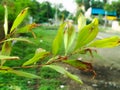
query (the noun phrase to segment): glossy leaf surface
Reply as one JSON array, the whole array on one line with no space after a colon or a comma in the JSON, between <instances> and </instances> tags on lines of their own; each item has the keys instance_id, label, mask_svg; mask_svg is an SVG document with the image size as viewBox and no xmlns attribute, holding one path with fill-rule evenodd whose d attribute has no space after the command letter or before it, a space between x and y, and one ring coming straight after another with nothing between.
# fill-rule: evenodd
<instances>
[{"instance_id":1,"label":"glossy leaf surface","mask_svg":"<svg viewBox=\"0 0 120 90\"><path fill-rule=\"evenodd\" d=\"M81 28L83 29L79 31L81 32L78 32L78 37L75 49L76 50L84 46L89 43L93 40L94 40L98 33L98 20L96 18L91 22L93 23L89 23L91 24L84 26L86 27Z\"/></svg>"},{"instance_id":2,"label":"glossy leaf surface","mask_svg":"<svg viewBox=\"0 0 120 90\"><path fill-rule=\"evenodd\" d=\"M8 6L4 5L5 11L4 23L4 27L5 37L7 35L8 31L8 12L7 7Z\"/></svg>"},{"instance_id":3,"label":"glossy leaf surface","mask_svg":"<svg viewBox=\"0 0 120 90\"><path fill-rule=\"evenodd\" d=\"M50 53L43 49L39 48L38 50L37 48L35 55L30 59L23 64L23 66L24 66L36 63L37 61L41 60L50 54Z\"/></svg>"},{"instance_id":4,"label":"glossy leaf surface","mask_svg":"<svg viewBox=\"0 0 120 90\"><path fill-rule=\"evenodd\" d=\"M65 28L65 23L64 23L60 25L58 32L54 40L53 41L52 48L52 52L55 56L57 54L59 50L63 40L63 32Z\"/></svg>"},{"instance_id":5,"label":"glossy leaf surface","mask_svg":"<svg viewBox=\"0 0 120 90\"><path fill-rule=\"evenodd\" d=\"M75 39L76 32L74 27L71 22L67 22L66 27L64 31L64 43L65 49L65 53L66 55L68 51L71 47L73 43L73 42Z\"/></svg>"},{"instance_id":6,"label":"glossy leaf surface","mask_svg":"<svg viewBox=\"0 0 120 90\"><path fill-rule=\"evenodd\" d=\"M82 13L81 13L78 18L78 33L86 24L86 19L83 15Z\"/></svg>"},{"instance_id":7,"label":"glossy leaf surface","mask_svg":"<svg viewBox=\"0 0 120 90\"><path fill-rule=\"evenodd\" d=\"M19 58L20 57L14 56L10 56L0 55L0 59L3 60L18 60Z\"/></svg>"},{"instance_id":8,"label":"glossy leaf surface","mask_svg":"<svg viewBox=\"0 0 120 90\"><path fill-rule=\"evenodd\" d=\"M112 36L114 37L105 38L100 40L97 40L91 43L89 46L90 47L103 48L109 48L113 47L118 46L120 45L120 37L116 36Z\"/></svg>"}]
</instances>

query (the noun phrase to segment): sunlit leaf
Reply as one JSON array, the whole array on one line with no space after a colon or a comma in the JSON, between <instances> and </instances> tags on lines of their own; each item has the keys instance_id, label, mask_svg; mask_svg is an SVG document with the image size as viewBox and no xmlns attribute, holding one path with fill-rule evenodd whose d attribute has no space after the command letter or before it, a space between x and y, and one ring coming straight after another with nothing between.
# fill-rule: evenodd
<instances>
[{"instance_id":1,"label":"sunlit leaf","mask_svg":"<svg viewBox=\"0 0 120 90\"><path fill-rule=\"evenodd\" d=\"M7 35L8 31L8 12L7 7L8 6L4 5L5 11L4 23L4 27L5 37Z\"/></svg>"},{"instance_id":2,"label":"sunlit leaf","mask_svg":"<svg viewBox=\"0 0 120 90\"><path fill-rule=\"evenodd\" d=\"M11 52L11 42L5 42L2 47L2 48L1 54L3 55L5 55L9 56Z\"/></svg>"},{"instance_id":3,"label":"sunlit leaf","mask_svg":"<svg viewBox=\"0 0 120 90\"><path fill-rule=\"evenodd\" d=\"M15 41L13 40L19 41L23 41L29 43L34 43L32 42L26 38L10 38L8 39L7 39L1 42L0 43L11 41Z\"/></svg>"},{"instance_id":4,"label":"sunlit leaf","mask_svg":"<svg viewBox=\"0 0 120 90\"><path fill-rule=\"evenodd\" d=\"M10 56L0 55L0 59L3 60L18 60L20 58L17 56Z\"/></svg>"},{"instance_id":5,"label":"sunlit leaf","mask_svg":"<svg viewBox=\"0 0 120 90\"><path fill-rule=\"evenodd\" d=\"M53 41L52 48L52 52L55 56L57 54L59 50L63 40L63 33L65 26L66 23L64 23L60 25L58 32L54 40Z\"/></svg>"},{"instance_id":6,"label":"sunlit leaf","mask_svg":"<svg viewBox=\"0 0 120 90\"><path fill-rule=\"evenodd\" d=\"M109 48L113 47L118 46L120 45L120 37L116 36L112 36L114 37L105 38L100 40L97 40L93 42L89 45L87 46L91 47L102 48Z\"/></svg>"},{"instance_id":7,"label":"sunlit leaf","mask_svg":"<svg viewBox=\"0 0 120 90\"><path fill-rule=\"evenodd\" d=\"M76 32L74 27L71 22L67 22L66 27L64 31L64 43L65 49L65 53L66 55L68 51L71 47L75 38Z\"/></svg>"},{"instance_id":8,"label":"sunlit leaf","mask_svg":"<svg viewBox=\"0 0 120 90\"><path fill-rule=\"evenodd\" d=\"M28 78L34 78L32 79L36 78L39 78L40 80L40 77L36 75L22 71L15 70L11 69L12 70L8 70L8 73L12 73L17 75L20 76Z\"/></svg>"},{"instance_id":9,"label":"sunlit leaf","mask_svg":"<svg viewBox=\"0 0 120 90\"><path fill-rule=\"evenodd\" d=\"M16 33L26 33L31 32L32 29L37 27L41 25L33 23L31 24L29 24L17 30Z\"/></svg>"},{"instance_id":10,"label":"sunlit leaf","mask_svg":"<svg viewBox=\"0 0 120 90\"><path fill-rule=\"evenodd\" d=\"M35 55L30 59L23 64L23 66L24 66L36 63L37 61L41 60L50 54L50 53L43 49L39 48L38 50L37 48Z\"/></svg>"},{"instance_id":11,"label":"sunlit leaf","mask_svg":"<svg viewBox=\"0 0 120 90\"><path fill-rule=\"evenodd\" d=\"M93 23L91 23L88 25L87 25L80 30L80 32L78 32L78 37L75 49L76 50L82 47L91 42L91 41L95 39L95 38L98 33L98 19L95 18L92 22Z\"/></svg>"},{"instance_id":12,"label":"sunlit leaf","mask_svg":"<svg viewBox=\"0 0 120 90\"><path fill-rule=\"evenodd\" d=\"M13 23L13 24L10 30L10 33L14 31L21 22L22 22L26 15L28 10L28 7L26 8L19 13L21 14L18 15Z\"/></svg>"},{"instance_id":13,"label":"sunlit leaf","mask_svg":"<svg viewBox=\"0 0 120 90\"><path fill-rule=\"evenodd\" d=\"M0 73L8 73L8 70L11 70L11 68L6 66L0 66Z\"/></svg>"},{"instance_id":14,"label":"sunlit leaf","mask_svg":"<svg viewBox=\"0 0 120 90\"><path fill-rule=\"evenodd\" d=\"M33 24L29 24L15 31L17 32L14 33L28 33L28 32L32 33L33 37L36 38L36 36L34 32L34 31L31 30L41 25L39 24L31 23Z\"/></svg>"},{"instance_id":15,"label":"sunlit leaf","mask_svg":"<svg viewBox=\"0 0 120 90\"><path fill-rule=\"evenodd\" d=\"M43 67L48 67L53 69L62 74L65 75L70 78L80 83L81 85L83 83L78 76L72 74L64 69L64 68L57 65L47 65Z\"/></svg>"},{"instance_id":16,"label":"sunlit leaf","mask_svg":"<svg viewBox=\"0 0 120 90\"><path fill-rule=\"evenodd\" d=\"M78 33L86 24L86 19L81 12L78 18Z\"/></svg>"}]
</instances>

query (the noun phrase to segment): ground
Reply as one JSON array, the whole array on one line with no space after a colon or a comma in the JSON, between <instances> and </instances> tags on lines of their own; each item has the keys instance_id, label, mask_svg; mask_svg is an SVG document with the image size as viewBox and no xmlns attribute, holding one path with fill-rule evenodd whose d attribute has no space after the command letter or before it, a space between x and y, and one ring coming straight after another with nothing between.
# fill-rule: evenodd
<instances>
[{"instance_id":1,"label":"ground","mask_svg":"<svg viewBox=\"0 0 120 90\"><path fill-rule=\"evenodd\" d=\"M83 80L84 84L82 85L80 85L73 81L67 79L66 82L65 80L67 87L68 85L68 89L66 90L120 90L120 47L114 47L116 48L102 49L97 49L97 55L95 55L92 59L91 57L87 58L89 60L86 60L92 62L95 72L96 70L97 75L95 79L92 79L92 75L94 74L88 72L84 72L79 70L74 69L68 66L69 70L73 72L72 73L79 75L79 77ZM100 36L102 38L111 36L116 35L120 35L118 34L119 32L117 34L113 33L105 33L101 32L100 34L99 32L99 38Z\"/></svg>"}]
</instances>

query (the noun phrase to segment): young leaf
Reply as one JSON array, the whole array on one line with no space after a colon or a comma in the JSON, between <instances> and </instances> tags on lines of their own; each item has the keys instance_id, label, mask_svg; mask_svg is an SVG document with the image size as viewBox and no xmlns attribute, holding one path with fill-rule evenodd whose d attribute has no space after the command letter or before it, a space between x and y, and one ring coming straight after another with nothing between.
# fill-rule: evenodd
<instances>
[{"instance_id":1,"label":"young leaf","mask_svg":"<svg viewBox=\"0 0 120 90\"><path fill-rule=\"evenodd\" d=\"M37 27L41 25L33 23L31 24L29 24L15 31L17 32L14 33L28 33L28 32L32 33L33 37L36 38L36 36L34 32L33 33L32 29Z\"/></svg>"},{"instance_id":2,"label":"young leaf","mask_svg":"<svg viewBox=\"0 0 120 90\"><path fill-rule=\"evenodd\" d=\"M62 67L55 65L47 65L43 67L48 67L53 69L62 74L65 75L70 78L76 81L81 84L83 83L79 78L78 76L74 75L67 71Z\"/></svg>"},{"instance_id":3,"label":"young leaf","mask_svg":"<svg viewBox=\"0 0 120 90\"><path fill-rule=\"evenodd\" d=\"M4 5L5 11L4 23L4 27L5 37L7 35L8 31L8 14L7 7L8 6Z\"/></svg>"},{"instance_id":4,"label":"young leaf","mask_svg":"<svg viewBox=\"0 0 120 90\"><path fill-rule=\"evenodd\" d=\"M10 56L0 55L0 59L3 60L18 60L19 58L20 57L14 56Z\"/></svg>"},{"instance_id":5,"label":"young leaf","mask_svg":"<svg viewBox=\"0 0 120 90\"><path fill-rule=\"evenodd\" d=\"M14 31L21 22L22 22L26 15L28 10L28 7L26 8L23 10L22 10L13 23L13 24L10 30L10 33Z\"/></svg>"},{"instance_id":6,"label":"young leaf","mask_svg":"<svg viewBox=\"0 0 120 90\"><path fill-rule=\"evenodd\" d=\"M113 47L118 46L120 45L120 37L116 36L112 36L114 37L105 38L100 40L97 40L88 45L90 47L103 48L109 48Z\"/></svg>"},{"instance_id":7,"label":"young leaf","mask_svg":"<svg viewBox=\"0 0 120 90\"><path fill-rule=\"evenodd\" d=\"M2 46L1 55L4 55L9 56L11 52L12 47L11 46L11 42L5 42ZM1 66L6 62L5 58L4 60L1 60Z\"/></svg>"},{"instance_id":8,"label":"young leaf","mask_svg":"<svg viewBox=\"0 0 120 90\"><path fill-rule=\"evenodd\" d=\"M71 47L75 38L76 32L74 27L71 22L67 22L66 27L66 29L64 31L64 43L65 49L65 53L66 55L68 51Z\"/></svg>"},{"instance_id":9,"label":"young leaf","mask_svg":"<svg viewBox=\"0 0 120 90\"><path fill-rule=\"evenodd\" d=\"M23 64L23 66L29 65L34 63L38 61L39 60L43 59L45 57L50 54L50 53L43 49L39 48L38 50L37 48L35 55L30 59Z\"/></svg>"},{"instance_id":10,"label":"young leaf","mask_svg":"<svg viewBox=\"0 0 120 90\"><path fill-rule=\"evenodd\" d=\"M5 55L9 56L11 52L11 42L5 42L2 47L1 55Z\"/></svg>"},{"instance_id":11,"label":"young leaf","mask_svg":"<svg viewBox=\"0 0 120 90\"><path fill-rule=\"evenodd\" d=\"M18 41L22 41L30 43L34 43L29 40L25 38L10 38L8 39L7 39L1 42L0 43L11 41L15 41L14 40Z\"/></svg>"},{"instance_id":12,"label":"young leaf","mask_svg":"<svg viewBox=\"0 0 120 90\"><path fill-rule=\"evenodd\" d=\"M86 19L81 12L78 18L78 33L86 24Z\"/></svg>"},{"instance_id":13,"label":"young leaf","mask_svg":"<svg viewBox=\"0 0 120 90\"><path fill-rule=\"evenodd\" d=\"M62 43L63 37L63 33L66 23L64 23L60 25L58 32L54 40L53 41L52 48L52 52L55 56L57 54L60 48L60 46Z\"/></svg>"},{"instance_id":14,"label":"young leaf","mask_svg":"<svg viewBox=\"0 0 120 90\"><path fill-rule=\"evenodd\" d=\"M76 50L84 46L89 43L94 39L95 39L95 38L98 33L98 19L95 18L92 22L93 23L89 23L91 24L84 26L86 27L81 28L83 29L78 32L78 37L75 49Z\"/></svg>"},{"instance_id":15,"label":"young leaf","mask_svg":"<svg viewBox=\"0 0 120 90\"><path fill-rule=\"evenodd\" d=\"M31 24L29 24L17 30L16 33L27 33L32 31L32 29L37 27L41 25L33 23Z\"/></svg>"}]
</instances>

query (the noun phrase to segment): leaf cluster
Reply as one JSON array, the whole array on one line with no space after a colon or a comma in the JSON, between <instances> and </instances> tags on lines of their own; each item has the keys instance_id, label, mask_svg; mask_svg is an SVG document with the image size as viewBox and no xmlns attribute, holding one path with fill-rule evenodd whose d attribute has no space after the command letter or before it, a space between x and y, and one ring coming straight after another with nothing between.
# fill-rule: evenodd
<instances>
[{"instance_id":1,"label":"leaf cluster","mask_svg":"<svg viewBox=\"0 0 120 90\"><path fill-rule=\"evenodd\" d=\"M16 38L15 35L21 33L25 33L29 32L33 33L32 28L34 28L39 25L35 24L31 24L21 28L17 28L21 23L25 17L28 11L28 8L23 9L20 13L16 18L11 28L10 27L10 32L8 32L8 22L7 11L7 7L6 5L4 6L5 10L5 14L4 27L5 37L0 43L3 43L2 48L0 55L1 64L0 69L0 73L12 73L17 75L26 77L31 78L36 78L40 79L41 77L38 76L33 74L17 70L17 69L24 68L37 68L41 67L45 68L49 68L53 69L58 72L76 81L81 84L83 83L81 79L77 76L73 74L68 71L63 67L57 64L61 62L67 64L77 69L88 72L93 72L94 76L92 77L94 78L96 74L92 66L91 62L87 62L85 61L79 60L75 57L76 58L72 58L70 57L76 54L86 54L86 52L90 52L91 56L92 54L92 50L96 48L108 48L115 47L120 45L120 37L115 36L106 38L100 40L96 40L96 37L99 31L98 26L98 20L97 18L93 19L93 20L90 24L86 25L86 21L84 16L81 13L78 19L78 30L77 32L73 23L69 21L64 21L60 26L54 40L53 39L52 48L51 46L52 50L51 51L47 51L44 49L40 48L36 49L36 52L35 52L33 57L29 59L20 66L12 67L4 66L8 59L9 60L16 60L20 58L17 56L10 56L11 51L12 47L12 44L14 40L21 41L30 42L28 39L24 38ZM63 43L64 48L64 52L61 54L59 53L62 46ZM44 58L46 58L46 57L50 58L48 60L43 62ZM37 62L41 62L41 64L37 64Z\"/></svg>"}]
</instances>

